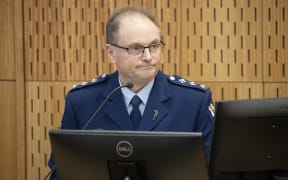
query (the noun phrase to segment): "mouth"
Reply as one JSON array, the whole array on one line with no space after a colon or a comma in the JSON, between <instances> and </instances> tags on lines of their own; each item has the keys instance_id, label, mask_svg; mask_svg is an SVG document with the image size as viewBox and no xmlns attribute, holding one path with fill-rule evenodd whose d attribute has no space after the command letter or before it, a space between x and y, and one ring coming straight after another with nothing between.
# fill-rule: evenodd
<instances>
[{"instance_id":1,"label":"mouth","mask_svg":"<svg viewBox=\"0 0 288 180\"><path fill-rule=\"evenodd\" d=\"M137 66L137 69L145 69L143 70L155 69L156 65L152 64L153 65L141 65Z\"/></svg>"}]
</instances>

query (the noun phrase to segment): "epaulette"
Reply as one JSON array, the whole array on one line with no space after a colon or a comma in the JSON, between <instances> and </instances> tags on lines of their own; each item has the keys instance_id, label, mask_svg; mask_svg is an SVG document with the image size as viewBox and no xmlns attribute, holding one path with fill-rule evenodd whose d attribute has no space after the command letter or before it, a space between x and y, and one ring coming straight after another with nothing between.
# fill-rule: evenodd
<instances>
[{"instance_id":1,"label":"epaulette","mask_svg":"<svg viewBox=\"0 0 288 180\"><path fill-rule=\"evenodd\" d=\"M72 91L86 87L94 85L102 82L109 78L109 75L104 74L96 78L91 80L92 81L82 82L83 83L73 85L72 89L69 91Z\"/></svg>"},{"instance_id":2,"label":"epaulette","mask_svg":"<svg viewBox=\"0 0 288 180\"><path fill-rule=\"evenodd\" d=\"M189 81L185 79L184 79L181 77L174 75L173 76L169 76L169 81L173 83L181 86L193 88L198 89L203 91L207 91L208 89L205 85L193 82L194 81Z\"/></svg>"}]
</instances>

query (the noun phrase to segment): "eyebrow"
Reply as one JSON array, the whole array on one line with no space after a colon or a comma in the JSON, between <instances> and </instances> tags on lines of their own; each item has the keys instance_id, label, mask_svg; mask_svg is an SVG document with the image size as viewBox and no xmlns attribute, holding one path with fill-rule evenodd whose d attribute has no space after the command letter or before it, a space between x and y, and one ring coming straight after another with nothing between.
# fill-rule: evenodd
<instances>
[{"instance_id":1,"label":"eyebrow","mask_svg":"<svg viewBox=\"0 0 288 180\"><path fill-rule=\"evenodd\" d=\"M126 46L131 47L131 46L144 46L143 44L136 42ZM162 41L157 39L154 40L148 44L148 45L154 44L154 43L160 43ZM146 46L146 45L145 46Z\"/></svg>"}]
</instances>

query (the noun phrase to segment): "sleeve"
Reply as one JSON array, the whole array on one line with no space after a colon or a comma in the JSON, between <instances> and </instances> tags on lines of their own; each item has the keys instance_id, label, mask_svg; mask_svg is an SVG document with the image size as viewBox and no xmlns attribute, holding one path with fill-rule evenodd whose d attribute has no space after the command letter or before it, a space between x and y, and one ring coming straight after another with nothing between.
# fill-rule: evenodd
<instances>
[{"instance_id":1,"label":"sleeve","mask_svg":"<svg viewBox=\"0 0 288 180\"><path fill-rule=\"evenodd\" d=\"M211 149L212 141L212 134L214 123L214 107L211 93L208 89L206 94L205 92L204 100L201 106L200 116L198 120L198 124L197 124L199 131L203 133L204 142L204 146L207 160L211 159L210 158Z\"/></svg>"},{"instance_id":2,"label":"sleeve","mask_svg":"<svg viewBox=\"0 0 288 180\"><path fill-rule=\"evenodd\" d=\"M72 103L72 95L73 94L69 93L66 98L65 102L65 106L64 113L62 119L61 125L61 129L79 129L79 126L77 122L77 118L75 114L75 112Z\"/></svg>"},{"instance_id":3,"label":"sleeve","mask_svg":"<svg viewBox=\"0 0 288 180\"><path fill-rule=\"evenodd\" d=\"M56 173L56 167L55 167L53 155L51 154L50 158L48 162L48 165L50 169L50 173L49 171L50 176L49 179L52 180L57 180L58 179Z\"/></svg>"}]
</instances>

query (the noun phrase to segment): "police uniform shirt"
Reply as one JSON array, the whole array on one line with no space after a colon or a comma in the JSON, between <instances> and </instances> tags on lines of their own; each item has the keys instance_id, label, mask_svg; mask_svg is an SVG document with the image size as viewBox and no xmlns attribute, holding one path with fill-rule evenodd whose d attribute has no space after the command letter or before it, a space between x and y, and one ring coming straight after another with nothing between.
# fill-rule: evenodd
<instances>
[{"instance_id":1,"label":"police uniform shirt","mask_svg":"<svg viewBox=\"0 0 288 180\"><path fill-rule=\"evenodd\" d=\"M127 110L130 115L131 112L133 107L132 106L130 103L133 97L136 95L140 98L142 102L141 103L139 106L139 109L141 113L141 115L143 115L148 99L154 83L154 79L153 79L137 93L135 93L128 88L122 88L121 90L123 94L124 100ZM120 85L123 85L120 80L119 80Z\"/></svg>"},{"instance_id":2,"label":"police uniform shirt","mask_svg":"<svg viewBox=\"0 0 288 180\"><path fill-rule=\"evenodd\" d=\"M203 134L204 146L208 158L210 154L212 131L214 120L214 108L211 96L211 92L203 85L186 80L178 76L169 76L159 71L154 80L137 93L142 98L142 118L136 130L129 118L129 103L134 94L126 88L120 91L115 92L91 123L88 129L121 130L156 131L200 132ZM80 84L76 86L67 94L65 102L65 108L61 125L61 129L80 129L87 121L108 95L112 91L119 86L119 75L117 71L108 75L103 75L89 82ZM52 156L49 162L49 167L53 167L54 163Z\"/></svg>"}]
</instances>

